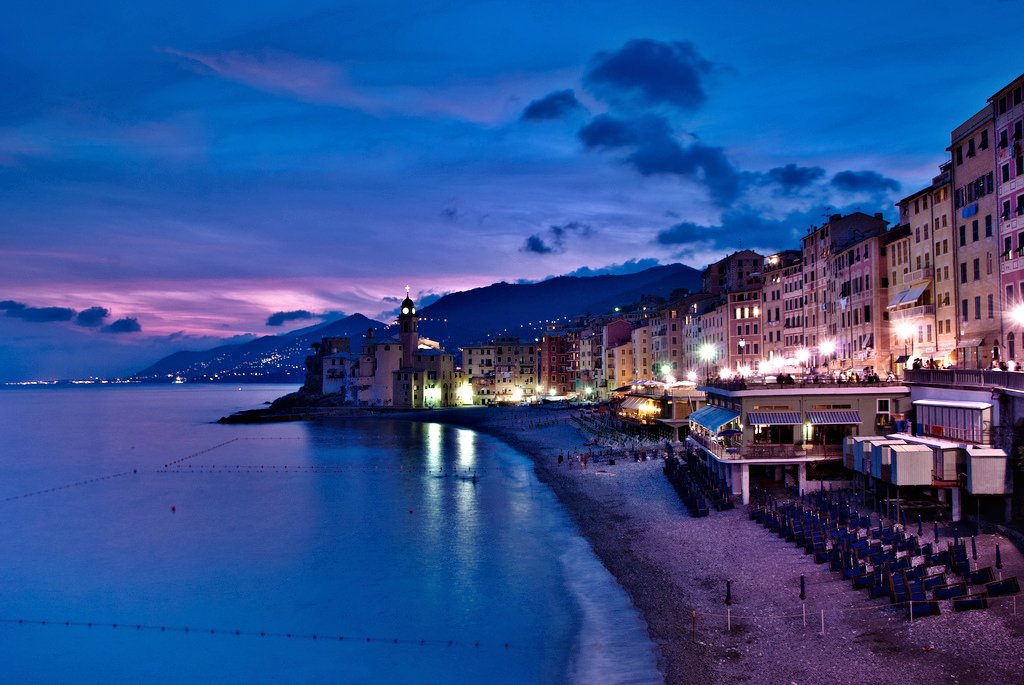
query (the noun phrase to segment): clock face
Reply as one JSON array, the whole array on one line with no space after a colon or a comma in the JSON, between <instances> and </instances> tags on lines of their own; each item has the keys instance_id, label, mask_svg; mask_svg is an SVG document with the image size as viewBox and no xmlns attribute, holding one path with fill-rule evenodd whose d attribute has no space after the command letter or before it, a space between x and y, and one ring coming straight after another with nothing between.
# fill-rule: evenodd
<instances>
[{"instance_id":1,"label":"clock face","mask_svg":"<svg viewBox=\"0 0 1024 685\"><path fill-rule=\"evenodd\" d=\"M402 310L402 314L409 314L409 308L407 307L403 307Z\"/></svg>"},{"instance_id":2,"label":"clock face","mask_svg":"<svg viewBox=\"0 0 1024 685\"><path fill-rule=\"evenodd\" d=\"M415 312L415 308L412 308L409 313L414 314Z\"/></svg>"}]
</instances>

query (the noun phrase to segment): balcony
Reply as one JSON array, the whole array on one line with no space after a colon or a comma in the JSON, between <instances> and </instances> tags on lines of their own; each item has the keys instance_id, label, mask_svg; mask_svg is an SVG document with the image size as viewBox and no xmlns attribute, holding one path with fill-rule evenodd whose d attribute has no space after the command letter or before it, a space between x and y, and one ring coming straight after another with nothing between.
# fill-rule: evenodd
<instances>
[{"instance_id":1,"label":"balcony","mask_svg":"<svg viewBox=\"0 0 1024 685\"><path fill-rule=\"evenodd\" d=\"M767 444L761 443L728 445L720 443L709 437L692 432L689 436L706 448L721 460L771 460L804 458L809 457L827 459L838 459L842 457L843 451L842 445L824 445L816 444L804 445L782 444Z\"/></svg>"},{"instance_id":2,"label":"balcony","mask_svg":"<svg viewBox=\"0 0 1024 685\"><path fill-rule=\"evenodd\" d=\"M990 390L994 387L1024 391L1024 372L1018 371L1013 371L962 369L950 369L940 370L919 369L905 371L905 381L909 383Z\"/></svg>"},{"instance_id":3,"label":"balcony","mask_svg":"<svg viewBox=\"0 0 1024 685\"><path fill-rule=\"evenodd\" d=\"M932 280L934 273L934 268L930 265L925 267L911 272L904 277L904 283L911 283L922 280Z\"/></svg>"},{"instance_id":4,"label":"balcony","mask_svg":"<svg viewBox=\"0 0 1024 685\"><path fill-rule=\"evenodd\" d=\"M923 317L933 317L935 313L935 304L926 304L904 309L899 309L891 313L893 323L897 323L901 321L907 321Z\"/></svg>"}]
</instances>

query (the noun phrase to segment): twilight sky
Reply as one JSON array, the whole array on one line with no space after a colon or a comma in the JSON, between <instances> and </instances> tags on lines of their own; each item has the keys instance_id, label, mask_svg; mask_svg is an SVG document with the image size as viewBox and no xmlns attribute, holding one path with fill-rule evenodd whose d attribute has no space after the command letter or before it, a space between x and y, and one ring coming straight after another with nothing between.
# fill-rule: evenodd
<instances>
[{"instance_id":1,"label":"twilight sky","mask_svg":"<svg viewBox=\"0 0 1024 685\"><path fill-rule=\"evenodd\" d=\"M276 2L115 3L99 1L11 4L0 32L0 381L129 373L176 349L204 349L226 338L287 331L341 311L385 318L406 282L423 299L501 280L534 279L586 269L620 271L679 261L698 267L740 247L769 251L798 247L798 237L827 210L893 213L892 202L928 183L945 156L951 130L1024 69L1017 41L986 34L983 26L1024 26L1024 6L998 1L965 18L961 2L878 3L617 2Z\"/></svg>"}]
</instances>

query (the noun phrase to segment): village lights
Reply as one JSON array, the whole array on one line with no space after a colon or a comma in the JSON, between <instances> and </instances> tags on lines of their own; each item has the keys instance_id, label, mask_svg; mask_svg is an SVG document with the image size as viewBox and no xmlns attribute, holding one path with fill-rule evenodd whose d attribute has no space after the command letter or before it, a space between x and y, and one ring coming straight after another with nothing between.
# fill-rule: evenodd
<instances>
[{"instance_id":1,"label":"village lights","mask_svg":"<svg viewBox=\"0 0 1024 685\"><path fill-rule=\"evenodd\" d=\"M720 372L720 377L724 380L729 380L733 375L732 369L727 368L723 368Z\"/></svg>"},{"instance_id":2,"label":"village lights","mask_svg":"<svg viewBox=\"0 0 1024 685\"><path fill-rule=\"evenodd\" d=\"M824 358L824 364L827 370L830 366L831 357L836 350L836 345L834 341L830 340L824 340L819 346L819 350Z\"/></svg>"},{"instance_id":3,"label":"village lights","mask_svg":"<svg viewBox=\"0 0 1024 685\"><path fill-rule=\"evenodd\" d=\"M671 373L672 369L671 364L662 364L660 368L661 373L663 376L667 376Z\"/></svg>"},{"instance_id":4,"label":"village lights","mask_svg":"<svg viewBox=\"0 0 1024 685\"><path fill-rule=\"evenodd\" d=\"M1010 312L1011 317L1017 325L1024 326L1024 304L1020 304L1012 309Z\"/></svg>"},{"instance_id":5,"label":"village lights","mask_svg":"<svg viewBox=\"0 0 1024 685\"><path fill-rule=\"evenodd\" d=\"M913 343L914 327L908 322L904 321L897 325L897 333L899 337L903 339L904 345L904 354L909 357L911 355ZM910 346L908 351L908 340Z\"/></svg>"},{"instance_id":6,"label":"village lights","mask_svg":"<svg viewBox=\"0 0 1024 685\"><path fill-rule=\"evenodd\" d=\"M695 382L697 379L697 374L696 372L692 370L688 372L686 377L688 381Z\"/></svg>"}]
</instances>

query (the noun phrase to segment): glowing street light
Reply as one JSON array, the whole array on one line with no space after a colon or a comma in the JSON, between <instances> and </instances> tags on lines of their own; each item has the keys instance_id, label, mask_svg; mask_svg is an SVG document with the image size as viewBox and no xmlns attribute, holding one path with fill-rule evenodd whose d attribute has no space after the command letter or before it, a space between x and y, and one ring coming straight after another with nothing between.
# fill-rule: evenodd
<instances>
[{"instance_id":1,"label":"glowing street light","mask_svg":"<svg viewBox=\"0 0 1024 685\"><path fill-rule=\"evenodd\" d=\"M807 363L810 357L810 352L805 348L801 348L796 351L795 356L796 360L798 361L803 370L804 375L806 375L806 371Z\"/></svg>"},{"instance_id":2,"label":"glowing street light","mask_svg":"<svg viewBox=\"0 0 1024 685\"><path fill-rule=\"evenodd\" d=\"M836 349L836 345L834 341L830 340L825 340L819 346L819 350L824 357L826 369L830 367L831 356L832 356Z\"/></svg>"},{"instance_id":3,"label":"glowing street light","mask_svg":"<svg viewBox=\"0 0 1024 685\"><path fill-rule=\"evenodd\" d=\"M706 377L710 379L710 361L715 358L717 353L715 346L710 343L703 343L698 349L698 357L705 362L706 368Z\"/></svg>"},{"instance_id":4,"label":"glowing street light","mask_svg":"<svg viewBox=\"0 0 1024 685\"><path fill-rule=\"evenodd\" d=\"M904 353L908 358L912 355L914 328L909 322L904 321L897 325L897 333L899 337L903 339L904 345ZM910 345L908 352L908 340Z\"/></svg>"},{"instance_id":5,"label":"glowing street light","mask_svg":"<svg viewBox=\"0 0 1024 685\"><path fill-rule=\"evenodd\" d=\"M691 370L687 374L687 380L693 382L697 381L697 374L696 372Z\"/></svg>"}]
</instances>

